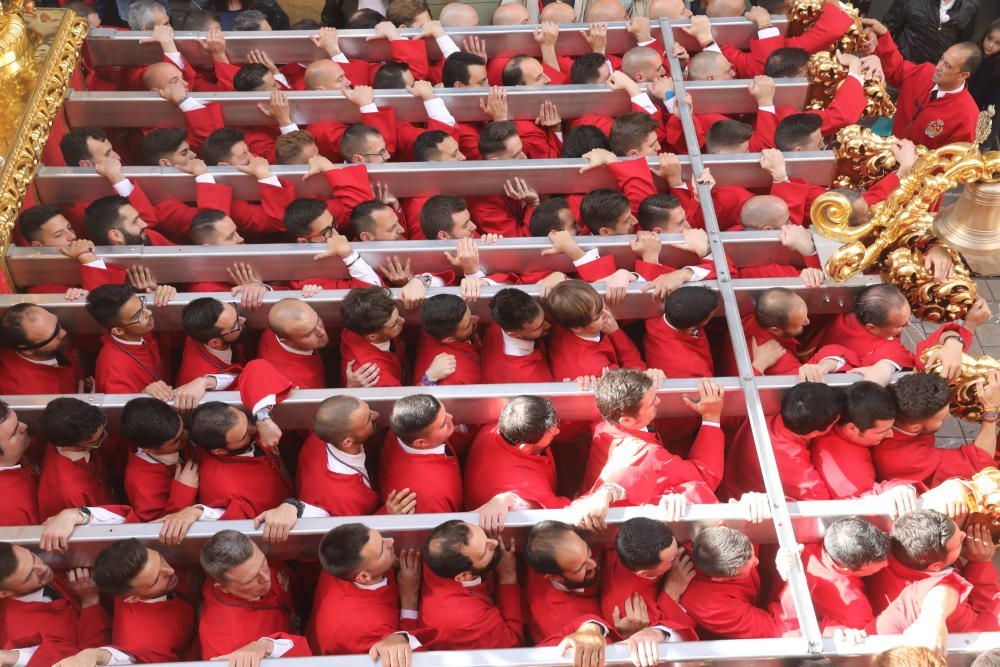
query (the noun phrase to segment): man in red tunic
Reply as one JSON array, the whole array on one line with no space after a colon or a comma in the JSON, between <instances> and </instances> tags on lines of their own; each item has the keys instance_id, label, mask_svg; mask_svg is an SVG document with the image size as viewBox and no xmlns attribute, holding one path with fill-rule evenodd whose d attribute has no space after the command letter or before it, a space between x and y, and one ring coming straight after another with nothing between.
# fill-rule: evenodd
<instances>
[{"instance_id":1,"label":"man in red tunic","mask_svg":"<svg viewBox=\"0 0 1000 667\"><path fill-rule=\"evenodd\" d=\"M473 315L462 297L452 294L439 294L426 299L421 308L421 328L414 365L414 378L418 378L421 385L448 385L479 384L483 382L478 332L479 317Z\"/></svg>"},{"instance_id":2,"label":"man in red tunic","mask_svg":"<svg viewBox=\"0 0 1000 667\"><path fill-rule=\"evenodd\" d=\"M423 548L424 569L420 613L424 625L439 632L434 648L444 650L492 649L517 647L524 643L524 629L521 604L521 590L517 581L516 562L513 542L508 546L500 539L490 539L481 527L458 520L450 520L434 528L428 536ZM488 575L494 570L497 575L494 583Z\"/></svg>"},{"instance_id":3,"label":"man in red tunic","mask_svg":"<svg viewBox=\"0 0 1000 667\"><path fill-rule=\"evenodd\" d=\"M194 299L182 310L182 326L186 335L180 368L177 377L177 383L183 384L200 377L211 375L216 378L215 389L221 391L229 388L242 369L241 364L247 361L242 343L246 328L246 317L238 312L236 306L208 297Z\"/></svg>"},{"instance_id":4,"label":"man in red tunic","mask_svg":"<svg viewBox=\"0 0 1000 667\"><path fill-rule=\"evenodd\" d=\"M319 389L327 386L325 365L320 352L330 341L322 319L310 305L300 299L288 298L275 303L268 313L268 328L261 337L258 349L258 357L268 361L291 381L292 385L302 389Z\"/></svg>"},{"instance_id":5,"label":"man in red tunic","mask_svg":"<svg viewBox=\"0 0 1000 667\"><path fill-rule=\"evenodd\" d=\"M341 380L346 382L348 370L352 368L359 369L370 362L378 366L378 380L373 386L400 386L407 384L406 357L403 341L400 337L405 321L387 289L380 287L351 289L341 306L341 318L344 329L342 333L340 346L341 356Z\"/></svg>"},{"instance_id":6,"label":"man in red tunic","mask_svg":"<svg viewBox=\"0 0 1000 667\"><path fill-rule=\"evenodd\" d=\"M202 659L211 659L238 651L253 653L259 658L311 656L307 640L299 634L289 573L280 562L269 563L262 551L246 536L234 530L224 530L215 534L202 546L200 560L207 577L204 585L199 631Z\"/></svg>"},{"instance_id":7,"label":"man in red tunic","mask_svg":"<svg viewBox=\"0 0 1000 667\"><path fill-rule=\"evenodd\" d=\"M645 325L644 348L647 362L654 368L660 368L668 378L705 378L714 376L714 366L710 348L704 328L715 314L718 304L718 293L703 287L687 286L673 291L665 302L663 316L647 319Z\"/></svg>"},{"instance_id":8,"label":"man in red tunic","mask_svg":"<svg viewBox=\"0 0 1000 667\"><path fill-rule=\"evenodd\" d=\"M549 332L550 325L540 304L528 294L518 289L506 288L497 292L491 300L489 306L492 323L487 326L483 342L482 369L484 380L489 383L524 383L553 382L553 377L548 365L543 337Z\"/></svg>"},{"instance_id":9,"label":"man in red tunic","mask_svg":"<svg viewBox=\"0 0 1000 667\"><path fill-rule=\"evenodd\" d=\"M899 88L896 114L894 118L893 135L933 149L955 142L973 142L979 109L967 88L967 80L982 63L983 56L979 47L971 42L962 42L949 47L935 65L931 63L914 64L904 59L885 25L874 19L864 19L865 27L877 36L875 54L880 58L888 85Z\"/></svg>"},{"instance_id":10,"label":"man in red tunic","mask_svg":"<svg viewBox=\"0 0 1000 667\"><path fill-rule=\"evenodd\" d=\"M316 601L307 632L311 646L317 654L328 655L367 653L389 665L389 655L405 655L407 660L414 650L436 634L420 628L418 608L420 588L420 561L418 552L408 550L397 554L393 540L359 523L351 523L336 527L326 534L320 544L319 555L323 569L316 592Z\"/></svg>"},{"instance_id":11,"label":"man in red tunic","mask_svg":"<svg viewBox=\"0 0 1000 667\"><path fill-rule=\"evenodd\" d=\"M98 590L88 568L77 568L58 575L34 553L22 547L0 542L0 638L2 642L40 632L44 637L63 642L75 647L94 647L107 644L110 637L110 621L100 602Z\"/></svg>"},{"instance_id":12,"label":"man in red tunic","mask_svg":"<svg viewBox=\"0 0 1000 667\"><path fill-rule=\"evenodd\" d=\"M40 524L37 496L38 492L38 479L32 463L24 456L31 442L26 424L20 422L15 412L4 402L0 399L0 485L5 491L5 501L0 508L0 526L31 526Z\"/></svg>"},{"instance_id":13,"label":"man in red tunic","mask_svg":"<svg viewBox=\"0 0 1000 667\"><path fill-rule=\"evenodd\" d=\"M15 305L6 311L0 320L0 340L3 346L0 350L0 395L37 394L62 394L83 393L87 388L84 379L77 350L71 346L68 334L62 327L53 313L33 304L24 303Z\"/></svg>"}]
</instances>

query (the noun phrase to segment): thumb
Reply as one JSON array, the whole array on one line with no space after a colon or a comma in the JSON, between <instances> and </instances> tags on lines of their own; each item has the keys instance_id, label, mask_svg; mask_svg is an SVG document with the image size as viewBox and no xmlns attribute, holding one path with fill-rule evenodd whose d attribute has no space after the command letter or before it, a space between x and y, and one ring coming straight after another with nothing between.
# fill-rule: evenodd
<instances>
[{"instance_id":1,"label":"thumb","mask_svg":"<svg viewBox=\"0 0 1000 667\"><path fill-rule=\"evenodd\" d=\"M551 248L540 251L541 256L548 256L560 253L561 251L555 248Z\"/></svg>"},{"instance_id":2,"label":"thumb","mask_svg":"<svg viewBox=\"0 0 1000 667\"><path fill-rule=\"evenodd\" d=\"M560 652L560 656L565 656L567 652L575 648L575 641L570 637L565 637L559 644L557 648Z\"/></svg>"},{"instance_id":3,"label":"thumb","mask_svg":"<svg viewBox=\"0 0 1000 667\"><path fill-rule=\"evenodd\" d=\"M378 651L376 645L373 645L369 650L368 654L371 660L376 661L378 657Z\"/></svg>"},{"instance_id":4,"label":"thumb","mask_svg":"<svg viewBox=\"0 0 1000 667\"><path fill-rule=\"evenodd\" d=\"M457 262L458 260L448 252L446 250L443 254L449 262L453 264Z\"/></svg>"},{"instance_id":5,"label":"thumb","mask_svg":"<svg viewBox=\"0 0 1000 667\"><path fill-rule=\"evenodd\" d=\"M264 512L254 518L254 528L257 529L264 523Z\"/></svg>"}]
</instances>

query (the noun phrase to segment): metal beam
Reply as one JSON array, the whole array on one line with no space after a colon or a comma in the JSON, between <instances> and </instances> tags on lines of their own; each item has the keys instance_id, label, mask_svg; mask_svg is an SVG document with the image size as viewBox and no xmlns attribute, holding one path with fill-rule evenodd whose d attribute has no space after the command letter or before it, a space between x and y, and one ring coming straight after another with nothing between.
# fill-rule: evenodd
<instances>
[{"instance_id":1,"label":"metal beam","mask_svg":"<svg viewBox=\"0 0 1000 667\"><path fill-rule=\"evenodd\" d=\"M711 22L713 37L719 45L732 45L744 50L748 49L750 38L757 36L757 28L753 23L742 17L725 17L721 18L713 18ZM700 44L682 29L691 25L688 19L666 20L660 19L660 25L661 35L665 29L663 25L668 24L673 41L680 44L693 54L702 50ZM783 34L787 31L789 23L785 15L771 15L771 24Z\"/></svg>"},{"instance_id":2,"label":"metal beam","mask_svg":"<svg viewBox=\"0 0 1000 667\"><path fill-rule=\"evenodd\" d=\"M103 92L72 91L64 106L70 127L163 127L184 126L183 112L154 93L141 91ZM563 119L575 119L587 114L617 117L632 111L632 106L627 93L602 85L562 85L542 87L508 87L508 102L511 118L535 118L542 102L549 101L556 104ZM293 121L303 127L311 123L334 119L343 123L361 123L365 120L358 107L337 91L293 91L288 93ZM694 105L703 113L741 113L757 111L756 101L749 94L747 81L704 81L690 87ZM224 124L228 127L270 125L274 122L261 112L258 105L269 101L269 93L257 92L193 93L200 102L221 104ZM479 107L489 91L485 88L442 88L435 92L458 121L480 122L491 120ZM381 108L394 108L399 121L427 122L427 114L422 102L405 90L375 90L375 103ZM805 79L784 79L777 82L775 105L802 109L806 100L808 85Z\"/></svg>"},{"instance_id":3,"label":"metal beam","mask_svg":"<svg viewBox=\"0 0 1000 667\"><path fill-rule=\"evenodd\" d=\"M392 163L367 165L371 182L386 184L396 197L426 196L443 193L465 196L498 194L502 192L504 182L515 172L540 194L585 193L598 188L617 188L616 180L604 169L594 169L580 175L579 170L586 162L581 159L557 159L553 160L491 160L458 162ZM41 203L65 203L86 202L113 193L111 186L91 168L75 167L41 167L33 181ZM125 177L135 180L154 202L165 198L192 202L195 197L194 178L173 168L151 167L126 167L123 171ZM748 188L770 188L771 176L759 167L760 154L711 155L706 161L719 185L738 185ZM829 185L835 165L833 152L804 152L786 155L787 175L818 185ZM330 190L324 179L314 178L303 181L307 166L271 166L272 173L293 183L301 196L329 196ZM234 186L234 198L252 201L260 199L256 180L232 167L214 167L209 169L218 182ZM690 178L690 159L679 155L685 180ZM659 164L656 158L646 158L651 165Z\"/></svg>"}]
</instances>

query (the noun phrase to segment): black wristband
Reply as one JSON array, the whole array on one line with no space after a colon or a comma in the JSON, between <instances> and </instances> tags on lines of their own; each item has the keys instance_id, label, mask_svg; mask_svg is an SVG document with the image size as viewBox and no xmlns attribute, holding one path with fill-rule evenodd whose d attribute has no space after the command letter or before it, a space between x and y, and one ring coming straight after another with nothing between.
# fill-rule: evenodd
<instances>
[{"instance_id":1,"label":"black wristband","mask_svg":"<svg viewBox=\"0 0 1000 667\"><path fill-rule=\"evenodd\" d=\"M305 503L295 498L287 498L282 501L282 504L289 504L295 507L297 512L297 518L301 518L305 510Z\"/></svg>"}]
</instances>

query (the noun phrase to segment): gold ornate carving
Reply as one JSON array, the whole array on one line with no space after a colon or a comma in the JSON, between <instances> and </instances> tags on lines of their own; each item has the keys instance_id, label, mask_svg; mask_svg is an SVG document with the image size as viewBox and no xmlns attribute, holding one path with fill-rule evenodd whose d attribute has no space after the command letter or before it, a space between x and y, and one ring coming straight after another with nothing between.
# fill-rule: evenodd
<instances>
[{"instance_id":1,"label":"gold ornate carving","mask_svg":"<svg viewBox=\"0 0 1000 667\"><path fill-rule=\"evenodd\" d=\"M953 415L967 421L980 422L982 418L983 407L978 398L978 389L991 371L1000 371L1000 361L988 356L975 357L967 354L963 354L959 373L948 382L952 390L951 410ZM921 363L926 364L928 358L942 346L938 344L928 348L921 354ZM925 372L934 373L940 373L940 362L935 362L926 366Z\"/></svg>"},{"instance_id":2,"label":"gold ornate carving","mask_svg":"<svg viewBox=\"0 0 1000 667\"><path fill-rule=\"evenodd\" d=\"M809 99L806 105L806 109L824 109L831 104L836 93L848 76L848 68L837 61L833 53L821 50L811 56L807 66L810 80ZM863 118L892 117L896 110L883 80L866 77L863 88L868 101Z\"/></svg>"},{"instance_id":3,"label":"gold ornate carving","mask_svg":"<svg viewBox=\"0 0 1000 667\"><path fill-rule=\"evenodd\" d=\"M882 137L875 134L868 128L863 128L858 125L851 125L842 129L836 134L834 150L837 162L835 176L832 183L833 187L859 189L865 189L888 174L898 166L895 156L891 152L892 145L896 140L894 136ZM925 155L928 149L919 145L916 149L918 157Z\"/></svg>"}]
</instances>

